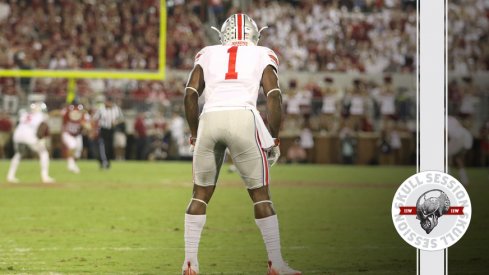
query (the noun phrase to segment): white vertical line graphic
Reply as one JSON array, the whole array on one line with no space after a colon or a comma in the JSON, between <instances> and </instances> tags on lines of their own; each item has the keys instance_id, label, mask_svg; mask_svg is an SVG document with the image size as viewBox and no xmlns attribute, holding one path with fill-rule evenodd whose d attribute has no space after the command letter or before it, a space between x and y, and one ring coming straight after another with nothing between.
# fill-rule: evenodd
<instances>
[{"instance_id":1,"label":"white vertical line graphic","mask_svg":"<svg viewBox=\"0 0 489 275\"><path fill-rule=\"evenodd\" d=\"M419 55L418 70L418 141L418 172L433 170L445 172L445 124L446 120L445 109L445 61L446 56L445 49L445 16L446 12L445 0L418 1L419 21L418 37L419 41L418 48ZM417 275L442 275L446 274L445 257L445 251L426 251L420 250L417 264L418 268Z\"/></svg>"}]
</instances>

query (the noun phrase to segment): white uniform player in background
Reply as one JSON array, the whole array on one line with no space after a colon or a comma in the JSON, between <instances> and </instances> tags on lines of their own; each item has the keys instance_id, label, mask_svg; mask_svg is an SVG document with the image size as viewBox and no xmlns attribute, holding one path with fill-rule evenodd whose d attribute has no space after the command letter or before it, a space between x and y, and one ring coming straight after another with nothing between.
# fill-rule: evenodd
<instances>
[{"instance_id":1,"label":"white uniform player in background","mask_svg":"<svg viewBox=\"0 0 489 275\"><path fill-rule=\"evenodd\" d=\"M53 183L54 179L49 176L49 154L46 145L46 138L49 134L49 128L47 122L48 118L46 105L41 102L35 102L30 104L30 109L26 112L22 112L19 116L19 122L14 132L13 137L15 152L10 165L7 176L7 182L16 183L20 181L16 178L16 172L23 154L27 153L29 149L38 154L41 168L41 179L43 183Z\"/></svg>"},{"instance_id":2,"label":"white uniform player in background","mask_svg":"<svg viewBox=\"0 0 489 275\"><path fill-rule=\"evenodd\" d=\"M465 168L464 161L465 153L472 148L473 140L472 134L453 116L447 116L447 129L448 141L447 150L450 164L458 169L460 182L464 185L469 185L469 179L466 173Z\"/></svg>"},{"instance_id":3,"label":"white uniform player in background","mask_svg":"<svg viewBox=\"0 0 489 275\"><path fill-rule=\"evenodd\" d=\"M193 158L193 196L185 214L185 258L182 270L184 275L195 275L200 271L197 257L199 241L206 219L206 208L213 194L224 158L227 147L234 163L247 188L253 202L255 221L262 234L268 255L268 275L301 274L301 272L291 269L284 261L281 254L278 219L272 206L269 190L269 167L275 163L280 155L278 136L281 122L282 106L281 93L278 82L278 58L272 50L257 45L260 33L254 21L245 14L235 14L228 18L223 25L219 33L222 44L203 48L196 56L194 68L190 75L186 88L185 103L186 118L192 135L190 142L195 146ZM267 98L267 109L270 133L256 109L257 98L261 86ZM198 97L204 95L204 106L199 119Z\"/></svg>"}]
</instances>

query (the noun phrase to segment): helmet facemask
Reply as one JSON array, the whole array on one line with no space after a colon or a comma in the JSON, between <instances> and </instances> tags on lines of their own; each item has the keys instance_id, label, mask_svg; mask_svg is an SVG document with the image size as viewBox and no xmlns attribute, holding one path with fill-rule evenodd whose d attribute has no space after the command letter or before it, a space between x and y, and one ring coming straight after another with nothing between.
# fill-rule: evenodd
<instances>
[{"instance_id":1,"label":"helmet facemask","mask_svg":"<svg viewBox=\"0 0 489 275\"><path fill-rule=\"evenodd\" d=\"M30 111L33 113L47 113L47 107L45 103L43 102L32 102L29 107L30 107Z\"/></svg>"},{"instance_id":2,"label":"helmet facemask","mask_svg":"<svg viewBox=\"0 0 489 275\"><path fill-rule=\"evenodd\" d=\"M266 26L259 29L253 19L251 19L248 15L244 14L234 14L229 17L223 24L220 31L215 27L210 27L214 30L218 32L222 45L242 46L253 45L257 45L259 40L261 31L269 27Z\"/></svg>"}]
</instances>

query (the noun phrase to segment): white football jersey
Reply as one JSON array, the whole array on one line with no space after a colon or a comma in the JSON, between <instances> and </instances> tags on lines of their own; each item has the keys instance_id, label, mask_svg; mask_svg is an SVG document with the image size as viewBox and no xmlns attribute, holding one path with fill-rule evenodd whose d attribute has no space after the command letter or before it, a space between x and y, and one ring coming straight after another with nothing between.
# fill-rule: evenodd
<instances>
[{"instance_id":1,"label":"white football jersey","mask_svg":"<svg viewBox=\"0 0 489 275\"><path fill-rule=\"evenodd\" d=\"M249 107L256 108L256 104L262 76L265 68L269 65L278 70L279 61L275 53L268 48L259 46L230 46L217 45L205 47L195 56L195 65L201 65L204 74L205 88L203 93L205 102L203 112L221 109L222 108L231 109L237 107Z\"/></svg>"},{"instance_id":2,"label":"white football jersey","mask_svg":"<svg viewBox=\"0 0 489 275\"><path fill-rule=\"evenodd\" d=\"M456 118L452 116L448 116L447 119L447 129L448 129L447 133L449 141L450 144L450 142L454 142L462 144L464 148L468 150L472 147L473 139L472 135Z\"/></svg>"},{"instance_id":3,"label":"white football jersey","mask_svg":"<svg viewBox=\"0 0 489 275\"><path fill-rule=\"evenodd\" d=\"M33 143L37 138L37 130L41 123L47 121L48 116L44 113L38 112L33 113L29 112L24 112L20 114L19 123L14 133L14 142L21 142L29 144Z\"/></svg>"}]
</instances>

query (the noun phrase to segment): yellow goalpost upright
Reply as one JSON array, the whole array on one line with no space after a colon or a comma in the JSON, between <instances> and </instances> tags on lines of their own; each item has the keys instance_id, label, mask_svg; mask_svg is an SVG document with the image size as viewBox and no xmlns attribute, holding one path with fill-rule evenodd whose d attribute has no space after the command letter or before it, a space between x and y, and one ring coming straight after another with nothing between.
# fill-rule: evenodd
<instances>
[{"instance_id":1,"label":"yellow goalpost upright","mask_svg":"<svg viewBox=\"0 0 489 275\"><path fill-rule=\"evenodd\" d=\"M31 78L64 78L69 80L67 100L74 99L75 81L77 79L83 78L90 79L123 79L146 80L165 80L166 49L166 22L167 18L166 9L166 0L160 0L159 48L158 49L158 71L128 71L106 70L35 70L37 69L30 70L8 69L0 69L0 77Z\"/></svg>"}]
</instances>

